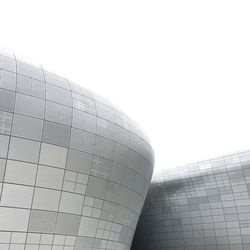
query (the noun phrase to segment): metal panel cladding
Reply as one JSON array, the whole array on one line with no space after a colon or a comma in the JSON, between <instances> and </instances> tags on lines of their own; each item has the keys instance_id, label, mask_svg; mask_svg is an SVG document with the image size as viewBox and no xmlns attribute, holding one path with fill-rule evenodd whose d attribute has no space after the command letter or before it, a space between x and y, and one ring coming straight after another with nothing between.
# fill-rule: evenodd
<instances>
[{"instance_id":1,"label":"metal panel cladding","mask_svg":"<svg viewBox=\"0 0 250 250\"><path fill-rule=\"evenodd\" d=\"M100 97L65 78L59 76L46 70L40 66L31 64L17 57L11 53L0 53L0 250L88 250L92 249L129 250L137 223L147 192L153 169L153 152L146 137L137 125L124 114Z\"/></svg>"},{"instance_id":2,"label":"metal panel cladding","mask_svg":"<svg viewBox=\"0 0 250 250\"><path fill-rule=\"evenodd\" d=\"M242 250L250 250L250 151L245 151L189 165L176 168L155 177L150 187L148 196L139 221L134 240L132 249L135 250Z\"/></svg>"}]
</instances>

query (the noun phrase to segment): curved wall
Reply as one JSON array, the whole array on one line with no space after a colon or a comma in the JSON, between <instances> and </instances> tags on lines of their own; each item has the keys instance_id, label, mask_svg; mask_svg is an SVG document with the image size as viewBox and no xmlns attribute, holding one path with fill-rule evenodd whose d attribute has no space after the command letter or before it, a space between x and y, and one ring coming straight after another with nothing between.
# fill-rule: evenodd
<instances>
[{"instance_id":1,"label":"curved wall","mask_svg":"<svg viewBox=\"0 0 250 250\"><path fill-rule=\"evenodd\" d=\"M133 250L243 250L250 250L250 151L246 151L206 161L169 170L154 177L137 227L132 247Z\"/></svg>"},{"instance_id":2,"label":"curved wall","mask_svg":"<svg viewBox=\"0 0 250 250\"><path fill-rule=\"evenodd\" d=\"M145 200L153 169L153 153L147 139L135 123L130 120L127 116L93 93L36 65L32 65L18 58L13 54L0 53L0 250L80 250L100 249L125 250L130 249L131 242L141 209Z\"/></svg>"}]
</instances>

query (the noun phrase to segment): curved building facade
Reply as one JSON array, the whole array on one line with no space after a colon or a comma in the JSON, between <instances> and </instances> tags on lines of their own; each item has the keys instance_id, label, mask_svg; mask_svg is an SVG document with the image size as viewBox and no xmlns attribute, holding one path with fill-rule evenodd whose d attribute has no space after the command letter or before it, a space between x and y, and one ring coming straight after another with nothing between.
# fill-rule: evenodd
<instances>
[{"instance_id":1,"label":"curved building facade","mask_svg":"<svg viewBox=\"0 0 250 250\"><path fill-rule=\"evenodd\" d=\"M40 66L30 64L12 54L0 53L0 250L97 250L101 249L118 250L129 250L137 223L147 192L153 169L153 152L147 139L138 126L125 115L100 97L68 80L44 69Z\"/></svg>"},{"instance_id":2,"label":"curved building facade","mask_svg":"<svg viewBox=\"0 0 250 250\"><path fill-rule=\"evenodd\" d=\"M206 161L169 170L154 177L137 227L132 247L133 250L250 250L250 151L246 151Z\"/></svg>"}]
</instances>

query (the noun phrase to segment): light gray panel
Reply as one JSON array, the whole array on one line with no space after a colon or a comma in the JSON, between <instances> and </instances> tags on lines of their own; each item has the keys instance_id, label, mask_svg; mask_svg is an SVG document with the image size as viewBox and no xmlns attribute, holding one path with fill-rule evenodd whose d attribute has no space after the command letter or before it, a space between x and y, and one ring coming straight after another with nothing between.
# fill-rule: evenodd
<instances>
[{"instance_id":1,"label":"light gray panel","mask_svg":"<svg viewBox=\"0 0 250 250\"><path fill-rule=\"evenodd\" d=\"M96 104L97 108L97 115L102 118L114 123L116 122L116 117L114 109L113 109L110 107L101 103L97 102Z\"/></svg>"},{"instance_id":2,"label":"light gray panel","mask_svg":"<svg viewBox=\"0 0 250 250\"><path fill-rule=\"evenodd\" d=\"M37 166L38 165L29 163L17 161L8 160L6 168L5 178L5 182L15 183L19 184L28 185L32 185L32 187L35 183L35 181L37 170Z\"/></svg>"},{"instance_id":3,"label":"light gray panel","mask_svg":"<svg viewBox=\"0 0 250 250\"><path fill-rule=\"evenodd\" d=\"M9 53L4 51L5 52L1 52L0 57L0 68L13 72L16 72L16 61L14 57L12 52Z\"/></svg>"},{"instance_id":4,"label":"light gray panel","mask_svg":"<svg viewBox=\"0 0 250 250\"><path fill-rule=\"evenodd\" d=\"M94 238L84 237L80 237L78 236L76 240L76 244L75 242L76 247L80 248L80 247L84 248L85 247L91 249L93 245L95 240Z\"/></svg>"},{"instance_id":5,"label":"light gray panel","mask_svg":"<svg viewBox=\"0 0 250 250\"><path fill-rule=\"evenodd\" d=\"M124 178L124 186L128 187L133 190L134 190L134 188L136 180L136 173L134 171L127 168Z\"/></svg>"},{"instance_id":6,"label":"light gray panel","mask_svg":"<svg viewBox=\"0 0 250 250\"><path fill-rule=\"evenodd\" d=\"M93 153L95 140L95 134L84 131L77 129L72 128L71 131L70 146L71 148L90 153Z\"/></svg>"},{"instance_id":7,"label":"light gray panel","mask_svg":"<svg viewBox=\"0 0 250 250\"><path fill-rule=\"evenodd\" d=\"M110 176L110 180L117 183L123 183L125 173L126 169L125 167L117 163L113 163L112 166L112 168Z\"/></svg>"},{"instance_id":8,"label":"light gray panel","mask_svg":"<svg viewBox=\"0 0 250 250\"><path fill-rule=\"evenodd\" d=\"M4 184L3 187L2 195L1 200L1 206L19 207L24 208L31 208L32 197L33 193L33 187L23 186L11 184Z\"/></svg>"},{"instance_id":9,"label":"light gray panel","mask_svg":"<svg viewBox=\"0 0 250 250\"><path fill-rule=\"evenodd\" d=\"M36 186L48 188L58 189L61 190L62 188L62 184L63 180L64 172L62 169L58 169L53 167L41 166L41 164L38 168L37 176L36 181Z\"/></svg>"},{"instance_id":10,"label":"light gray panel","mask_svg":"<svg viewBox=\"0 0 250 250\"><path fill-rule=\"evenodd\" d=\"M131 148L135 151L140 154L142 154L141 151L143 147L142 140L142 139L134 134L131 134Z\"/></svg>"},{"instance_id":11,"label":"light gray panel","mask_svg":"<svg viewBox=\"0 0 250 250\"><path fill-rule=\"evenodd\" d=\"M42 135L43 121L43 120L38 119L20 115L16 114L15 113L13 120L12 135L29 139L37 140L41 140Z\"/></svg>"},{"instance_id":12,"label":"light gray panel","mask_svg":"<svg viewBox=\"0 0 250 250\"><path fill-rule=\"evenodd\" d=\"M85 96L92 99L94 98L93 95L90 90L89 90L85 88L80 85L76 84L71 81L69 81L70 87L72 92L77 93L77 94Z\"/></svg>"},{"instance_id":13,"label":"light gray panel","mask_svg":"<svg viewBox=\"0 0 250 250\"><path fill-rule=\"evenodd\" d=\"M51 166L53 166L61 168L65 168L68 149L63 147L58 146L44 143L42 143L40 156L39 163Z\"/></svg>"},{"instance_id":14,"label":"light gray panel","mask_svg":"<svg viewBox=\"0 0 250 250\"><path fill-rule=\"evenodd\" d=\"M27 231L28 223L29 218L30 210L24 209L10 208L0 207L0 230L11 231Z\"/></svg>"},{"instance_id":15,"label":"light gray panel","mask_svg":"<svg viewBox=\"0 0 250 250\"><path fill-rule=\"evenodd\" d=\"M48 233L43 235L37 234L28 234L28 237L26 243L30 244L30 243L34 244L34 243L38 244L44 242L45 238L53 238L52 234L54 233L57 219L57 213L55 212L43 210L31 210L29 225L28 231L34 233ZM52 241L47 241L47 244L52 244ZM41 241L40 239L41 236Z\"/></svg>"},{"instance_id":16,"label":"light gray panel","mask_svg":"<svg viewBox=\"0 0 250 250\"><path fill-rule=\"evenodd\" d=\"M124 128L117 126L116 131L117 131L116 134L116 141L121 144L125 146L130 147L130 143L131 137L130 133L131 133L130 131Z\"/></svg>"},{"instance_id":17,"label":"light gray panel","mask_svg":"<svg viewBox=\"0 0 250 250\"><path fill-rule=\"evenodd\" d=\"M66 148L69 144L70 134L70 127L62 125L56 123L50 122L45 121L44 124L43 138L43 142L45 142L61 146L66 146Z\"/></svg>"},{"instance_id":18,"label":"light gray panel","mask_svg":"<svg viewBox=\"0 0 250 250\"><path fill-rule=\"evenodd\" d=\"M68 106L72 106L71 93L71 92L67 90L50 84L46 84L46 99L57 103L60 104Z\"/></svg>"},{"instance_id":19,"label":"light gray panel","mask_svg":"<svg viewBox=\"0 0 250 250\"><path fill-rule=\"evenodd\" d=\"M0 159L0 182L3 182L4 173L5 169L6 160L4 159Z\"/></svg>"},{"instance_id":20,"label":"light gray panel","mask_svg":"<svg viewBox=\"0 0 250 250\"><path fill-rule=\"evenodd\" d=\"M95 133L96 131L96 116L93 115L88 113L73 109L73 114L72 127L77 128L83 130L85 130L89 132Z\"/></svg>"},{"instance_id":21,"label":"light gray panel","mask_svg":"<svg viewBox=\"0 0 250 250\"><path fill-rule=\"evenodd\" d=\"M10 137L5 135L1 135L0 133L0 157L5 158L6 158L8 150L8 146Z\"/></svg>"},{"instance_id":22,"label":"light gray panel","mask_svg":"<svg viewBox=\"0 0 250 250\"><path fill-rule=\"evenodd\" d=\"M13 112L14 108L15 94L16 93L8 90L2 89L0 87L0 110L9 112Z\"/></svg>"},{"instance_id":23,"label":"light gray panel","mask_svg":"<svg viewBox=\"0 0 250 250\"><path fill-rule=\"evenodd\" d=\"M117 143L116 142L115 146L114 161L119 163L125 166L127 166L128 161L129 157L129 150L128 148Z\"/></svg>"},{"instance_id":24,"label":"light gray panel","mask_svg":"<svg viewBox=\"0 0 250 250\"><path fill-rule=\"evenodd\" d=\"M113 183L114 182L109 182L108 185L107 192L105 198L107 200L111 201L115 203L119 203L120 199L120 198L122 187L121 185Z\"/></svg>"},{"instance_id":25,"label":"light gray panel","mask_svg":"<svg viewBox=\"0 0 250 250\"><path fill-rule=\"evenodd\" d=\"M92 155L91 155L87 153L75 150L69 149L68 157L67 162L66 168L69 169L84 173L89 173L90 167L91 167Z\"/></svg>"},{"instance_id":26,"label":"light gray panel","mask_svg":"<svg viewBox=\"0 0 250 250\"><path fill-rule=\"evenodd\" d=\"M10 143L9 153L9 157L10 159L26 161L34 163L37 163L39 154L40 144L39 142L32 141L14 137L12 137Z\"/></svg>"},{"instance_id":27,"label":"light gray panel","mask_svg":"<svg viewBox=\"0 0 250 250\"><path fill-rule=\"evenodd\" d=\"M85 217L82 217L81 220L81 222L79 230L79 235L82 236L91 237L95 237L98 225L98 219Z\"/></svg>"},{"instance_id":28,"label":"light gray panel","mask_svg":"<svg viewBox=\"0 0 250 250\"><path fill-rule=\"evenodd\" d=\"M58 209L60 197L60 191L42 188L35 188L33 202L32 208L35 209L41 209L53 211L57 211Z\"/></svg>"},{"instance_id":29,"label":"light gray panel","mask_svg":"<svg viewBox=\"0 0 250 250\"><path fill-rule=\"evenodd\" d=\"M83 95L78 94L74 93L72 93L73 108L76 109L92 114L96 115L96 105L94 100Z\"/></svg>"},{"instance_id":30,"label":"light gray panel","mask_svg":"<svg viewBox=\"0 0 250 250\"><path fill-rule=\"evenodd\" d=\"M91 168L90 173L90 174L101 178L109 180L108 179L110 178L110 174L113 162L109 160L102 157L94 156L93 159Z\"/></svg>"},{"instance_id":31,"label":"light gray panel","mask_svg":"<svg viewBox=\"0 0 250 250\"><path fill-rule=\"evenodd\" d=\"M6 89L9 90L15 91L16 87L16 74L12 72L0 69L0 88Z\"/></svg>"},{"instance_id":32,"label":"light gray panel","mask_svg":"<svg viewBox=\"0 0 250 250\"><path fill-rule=\"evenodd\" d=\"M101 118L97 118L97 134L107 138L111 140L115 140L116 136L116 125L113 123L108 121Z\"/></svg>"},{"instance_id":33,"label":"light gray panel","mask_svg":"<svg viewBox=\"0 0 250 250\"><path fill-rule=\"evenodd\" d=\"M58 216L58 218L56 226L56 231L55 229L56 234L62 234L73 235L77 235L80 223L81 217L81 216L69 214L59 213Z\"/></svg>"},{"instance_id":34,"label":"light gray panel","mask_svg":"<svg viewBox=\"0 0 250 250\"><path fill-rule=\"evenodd\" d=\"M72 108L52 102L46 101L46 106L45 119L49 121L51 121L65 125L70 126L72 121Z\"/></svg>"},{"instance_id":35,"label":"light gray panel","mask_svg":"<svg viewBox=\"0 0 250 250\"><path fill-rule=\"evenodd\" d=\"M96 177L90 176L89 179L87 187L86 195L98 198L104 198L107 190L108 181Z\"/></svg>"},{"instance_id":36,"label":"light gray panel","mask_svg":"<svg viewBox=\"0 0 250 250\"><path fill-rule=\"evenodd\" d=\"M17 75L17 92L27 95L43 99L45 99L45 83L41 81L28 77L21 75Z\"/></svg>"},{"instance_id":37,"label":"light gray panel","mask_svg":"<svg viewBox=\"0 0 250 250\"><path fill-rule=\"evenodd\" d=\"M0 111L0 134L4 134L9 135L11 131L12 122L13 118L13 113L6 112L2 111Z\"/></svg>"},{"instance_id":38,"label":"light gray panel","mask_svg":"<svg viewBox=\"0 0 250 250\"><path fill-rule=\"evenodd\" d=\"M16 95L15 108L15 113L17 113L33 117L42 119L44 117L44 113L45 101L37 98L21 94L17 93Z\"/></svg>"},{"instance_id":39,"label":"light gray panel","mask_svg":"<svg viewBox=\"0 0 250 250\"><path fill-rule=\"evenodd\" d=\"M116 111L116 124L123 128L130 130L130 120L127 115L118 111Z\"/></svg>"},{"instance_id":40,"label":"light gray panel","mask_svg":"<svg viewBox=\"0 0 250 250\"><path fill-rule=\"evenodd\" d=\"M69 85L67 79L64 78L57 75L46 70L44 70L45 81L48 83L52 84L65 89L69 90Z\"/></svg>"},{"instance_id":41,"label":"light gray panel","mask_svg":"<svg viewBox=\"0 0 250 250\"><path fill-rule=\"evenodd\" d=\"M96 139L94 153L96 155L101 156L108 159L113 160L115 148L115 142L108 139L98 136L96 136Z\"/></svg>"},{"instance_id":42,"label":"light gray panel","mask_svg":"<svg viewBox=\"0 0 250 250\"><path fill-rule=\"evenodd\" d=\"M59 211L62 212L73 214L77 214L81 215L83 204L84 196L77 194L75 194L67 192L62 192L62 194L60 204Z\"/></svg>"},{"instance_id":43,"label":"light gray panel","mask_svg":"<svg viewBox=\"0 0 250 250\"><path fill-rule=\"evenodd\" d=\"M28 77L42 81L44 81L44 76L43 71L40 65L32 65L27 62L23 62L21 58L20 61L18 57L16 57L17 67L17 73Z\"/></svg>"}]
</instances>

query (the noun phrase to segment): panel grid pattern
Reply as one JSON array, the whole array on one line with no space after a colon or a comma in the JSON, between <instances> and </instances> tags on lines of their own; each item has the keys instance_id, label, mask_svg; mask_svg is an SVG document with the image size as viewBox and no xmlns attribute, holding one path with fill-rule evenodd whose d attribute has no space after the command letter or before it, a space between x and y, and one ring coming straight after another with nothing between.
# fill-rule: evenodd
<instances>
[{"instance_id":1,"label":"panel grid pattern","mask_svg":"<svg viewBox=\"0 0 250 250\"><path fill-rule=\"evenodd\" d=\"M130 249L132 238L151 178L153 170L154 158L152 149L147 138L133 121L102 98L70 81L46 70L40 66L28 63L12 54L0 53L0 250L96 250L100 249L119 250L126 250Z\"/></svg>"},{"instance_id":2,"label":"panel grid pattern","mask_svg":"<svg viewBox=\"0 0 250 250\"><path fill-rule=\"evenodd\" d=\"M244 151L193 164L172 169L159 174L154 177L138 224L133 243L132 249L137 250L157 250L164 249L177 250L246 250L250 249L250 151Z\"/></svg>"}]
</instances>

